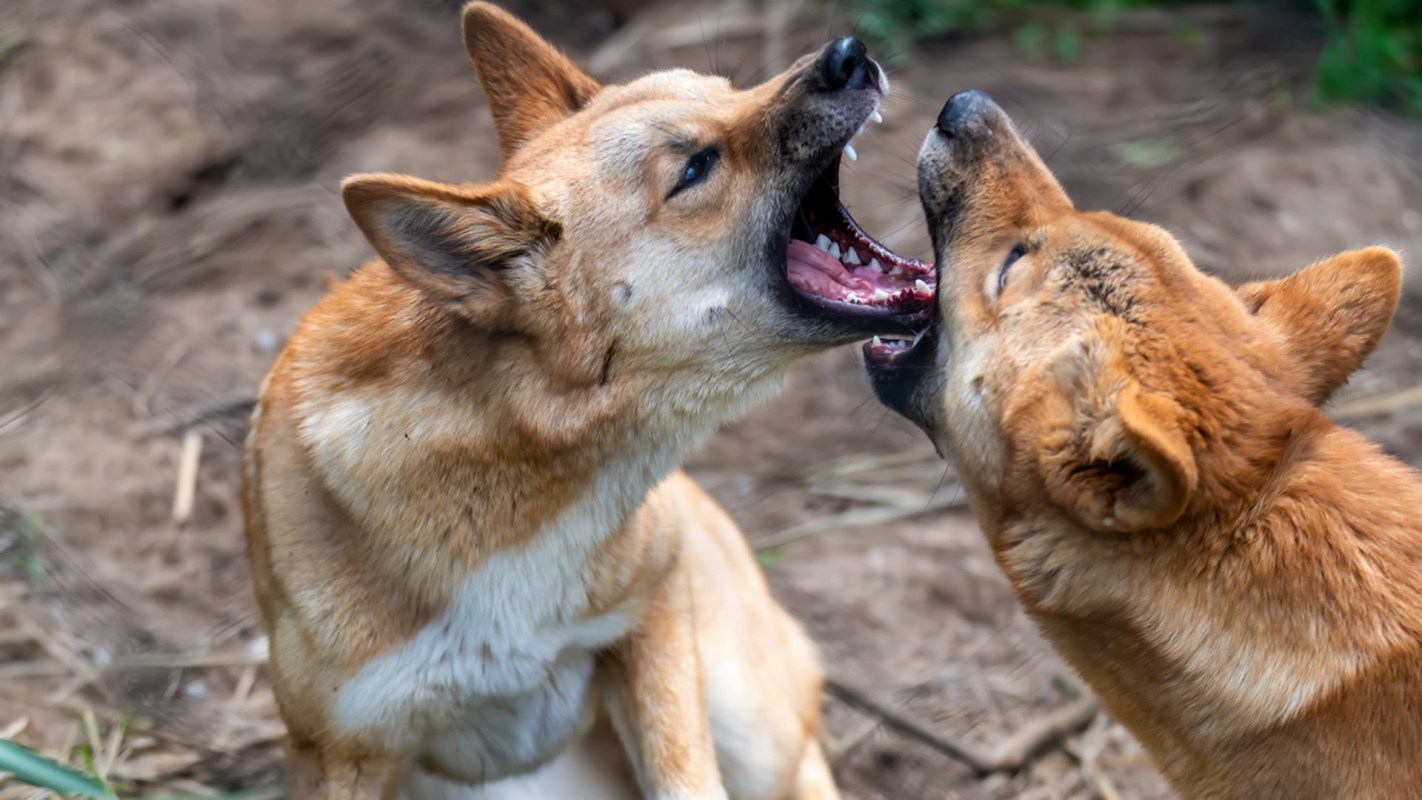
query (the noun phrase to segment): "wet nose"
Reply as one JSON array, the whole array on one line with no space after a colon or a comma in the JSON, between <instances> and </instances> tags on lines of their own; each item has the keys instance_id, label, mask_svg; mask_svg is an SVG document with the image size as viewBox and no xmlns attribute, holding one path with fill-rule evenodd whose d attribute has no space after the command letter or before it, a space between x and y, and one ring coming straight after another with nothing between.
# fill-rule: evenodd
<instances>
[{"instance_id":1,"label":"wet nose","mask_svg":"<svg viewBox=\"0 0 1422 800\"><path fill-rule=\"evenodd\" d=\"M876 67L869 58L865 44L856 37L846 36L830 42L824 49L819 57L818 68L822 88L830 91L868 88L877 82Z\"/></svg>"},{"instance_id":2,"label":"wet nose","mask_svg":"<svg viewBox=\"0 0 1422 800\"><path fill-rule=\"evenodd\" d=\"M951 138L965 138L985 135L991 132L989 123L995 117L1001 117L1004 113L987 94L976 90L969 90L955 94L948 99L938 116L936 126L941 133Z\"/></svg>"}]
</instances>

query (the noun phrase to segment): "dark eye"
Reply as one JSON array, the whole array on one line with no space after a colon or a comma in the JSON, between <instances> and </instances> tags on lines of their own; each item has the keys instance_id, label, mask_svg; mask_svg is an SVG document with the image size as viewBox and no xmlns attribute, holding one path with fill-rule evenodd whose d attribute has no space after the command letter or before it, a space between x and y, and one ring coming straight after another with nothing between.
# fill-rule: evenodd
<instances>
[{"instance_id":1,"label":"dark eye","mask_svg":"<svg viewBox=\"0 0 1422 800\"><path fill-rule=\"evenodd\" d=\"M1023 245L1018 244L1010 251L1001 267L998 279L998 286L999 294L1004 289L1010 268L1025 254L1025 249Z\"/></svg>"},{"instance_id":2,"label":"dark eye","mask_svg":"<svg viewBox=\"0 0 1422 800\"><path fill-rule=\"evenodd\" d=\"M668 195L668 199L684 190L701 182L709 173L719 158L719 152L712 146L703 150L690 157L684 167L679 180Z\"/></svg>"}]
</instances>

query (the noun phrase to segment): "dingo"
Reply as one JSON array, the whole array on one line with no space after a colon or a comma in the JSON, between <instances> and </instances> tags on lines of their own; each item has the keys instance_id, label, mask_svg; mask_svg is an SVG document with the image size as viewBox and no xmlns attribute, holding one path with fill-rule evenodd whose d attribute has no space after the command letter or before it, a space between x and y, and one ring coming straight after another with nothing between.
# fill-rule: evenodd
<instances>
[{"instance_id":1,"label":"dingo","mask_svg":"<svg viewBox=\"0 0 1422 800\"><path fill-rule=\"evenodd\" d=\"M271 636L273 682L290 735L289 780L294 798L435 797L529 773L571 751L600 718L611 722L645 797L666 798L833 798L836 793L817 741L820 670L810 640L774 602L737 528L713 502L674 468L717 425L771 394L789 363L876 330L901 330L932 305L931 270L883 251L845 215L835 192L841 151L879 106L888 85L857 39L841 38L760 87L737 92L725 80L676 69L619 86L601 86L512 16L476 2L463 12L465 43L488 98L505 161L490 184L453 186L392 175L358 176L341 187L349 211L382 259L363 267L306 315L264 384L245 453L244 506L256 593ZM594 789L575 777L546 797L587 797Z\"/></svg>"},{"instance_id":2,"label":"dingo","mask_svg":"<svg viewBox=\"0 0 1422 800\"><path fill-rule=\"evenodd\" d=\"M1400 261L1382 247L1345 253L1284 278L1231 288L1197 270L1173 237L1156 227L1100 212L1078 212L1041 161L987 96L969 91L950 99L919 154L920 189L942 275L936 323L916 344L881 342L865 350L879 397L918 423L961 468L965 489L1000 566L1044 633L1143 742L1169 781L1185 797L1248 800L1327 798L1414 799L1422 795L1422 479L1357 434L1333 423L1319 407L1374 350L1390 321L1400 293Z\"/></svg>"}]
</instances>

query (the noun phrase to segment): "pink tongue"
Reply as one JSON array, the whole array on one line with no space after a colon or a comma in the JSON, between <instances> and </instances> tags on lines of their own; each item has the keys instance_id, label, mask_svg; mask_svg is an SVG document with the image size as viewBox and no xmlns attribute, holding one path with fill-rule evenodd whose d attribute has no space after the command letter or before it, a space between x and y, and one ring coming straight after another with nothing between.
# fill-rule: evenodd
<instances>
[{"instance_id":1,"label":"pink tongue","mask_svg":"<svg viewBox=\"0 0 1422 800\"><path fill-rule=\"evenodd\" d=\"M872 288L872 283L854 276L846 270L840 261L809 243L793 239L789 245L787 257L789 282L797 288L821 296L837 299L845 294L846 289L862 289Z\"/></svg>"}]
</instances>

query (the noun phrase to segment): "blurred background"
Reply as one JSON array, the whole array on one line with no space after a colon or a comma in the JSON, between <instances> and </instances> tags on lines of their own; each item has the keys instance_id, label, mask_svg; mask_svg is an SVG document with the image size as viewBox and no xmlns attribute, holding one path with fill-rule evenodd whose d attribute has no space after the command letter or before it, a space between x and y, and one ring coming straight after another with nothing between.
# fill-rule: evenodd
<instances>
[{"instance_id":1,"label":"blurred background","mask_svg":"<svg viewBox=\"0 0 1422 800\"><path fill-rule=\"evenodd\" d=\"M391 170L447 181L483 181L498 165L490 120L460 42L455 0L0 0L0 764L21 744L62 761L124 796L280 797L279 726L261 663L266 648L248 584L236 494L239 450L258 383L300 314L337 278L372 255L334 192L347 173ZM1342 249L1383 242L1401 250L1413 269L1396 322L1378 354L1331 408L1403 459L1422 465L1422 127L1422 23L1419 0L1205 4L1148 0L583 0L576 2L509 1L508 5L606 81L685 65L751 84L836 36L857 31L889 69L896 90L844 173L846 201L866 229L905 254L930 258L915 196L913 156L943 101L958 89L983 88L1000 100L1082 204L1167 225L1205 268L1232 282L1291 271ZM1024 619L979 538L954 479L920 435L872 400L851 347L802 365L778 399L720 433L690 466L752 537L778 595L817 635L828 662L827 724L837 773L848 798L1169 798L1137 744L1095 705ZM3 800L46 795L0 775Z\"/></svg>"}]
</instances>

